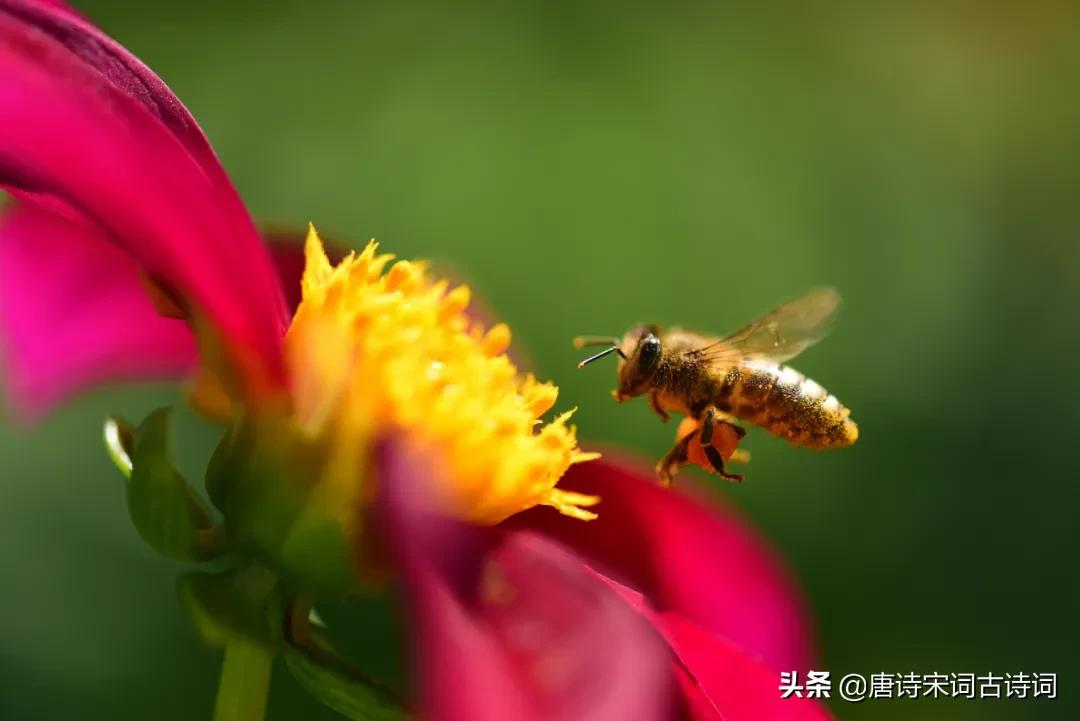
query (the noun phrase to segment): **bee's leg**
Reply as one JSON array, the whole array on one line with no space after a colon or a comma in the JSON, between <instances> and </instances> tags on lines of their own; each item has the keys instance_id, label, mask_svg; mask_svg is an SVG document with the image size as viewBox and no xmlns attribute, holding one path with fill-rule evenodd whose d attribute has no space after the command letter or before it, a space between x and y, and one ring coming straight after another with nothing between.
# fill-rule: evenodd
<instances>
[{"instance_id":1,"label":"bee's leg","mask_svg":"<svg viewBox=\"0 0 1080 721\"><path fill-rule=\"evenodd\" d=\"M727 418L734 418L731 415L718 410L713 406L709 406L703 411L701 430L700 434L701 438L701 442L703 446L711 446L714 427L717 423L729 426L740 440L746 435L746 430L742 427L728 421Z\"/></svg>"},{"instance_id":2,"label":"bee's leg","mask_svg":"<svg viewBox=\"0 0 1080 721\"><path fill-rule=\"evenodd\" d=\"M723 459L720 453L712 444L712 436L715 423L722 423L731 427L736 433L739 439L746 435L745 429L717 418L719 411L710 405L704 412L700 433L700 441L706 456L716 472L724 479L735 482L743 481L743 476L726 472Z\"/></svg>"},{"instance_id":3,"label":"bee's leg","mask_svg":"<svg viewBox=\"0 0 1080 721\"><path fill-rule=\"evenodd\" d=\"M728 424L738 428L737 424L738 418L729 412L722 411L714 407L714 415L716 421L720 421L727 422ZM740 433L740 438L743 436Z\"/></svg>"},{"instance_id":4,"label":"bee's leg","mask_svg":"<svg viewBox=\"0 0 1080 721\"><path fill-rule=\"evenodd\" d=\"M658 392L654 391L649 393L648 399L651 409L661 417L664 422L669 421L669 414L660 406Z\"/></svg>"},{"instance_id":5,"label":"bee's leg","mask_svg":"<svg viewBox=\"0 0 1080 721\"><path fill-rule=\"evenodd\" d=\"M694 437L694 433L690 433L678 441L673 447L661 460L656 467L656 471L659 482L665 487L670 487L673 482L673 477L680 467L687 461L689 445Z\"/></svg>"}]
</instances>

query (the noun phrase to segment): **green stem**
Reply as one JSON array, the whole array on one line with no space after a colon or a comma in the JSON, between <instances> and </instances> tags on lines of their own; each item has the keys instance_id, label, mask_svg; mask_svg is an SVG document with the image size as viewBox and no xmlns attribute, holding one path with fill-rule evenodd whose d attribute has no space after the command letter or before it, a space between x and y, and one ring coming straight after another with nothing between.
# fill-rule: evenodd
<instances>
[{"instance_id":1,"label":"green stem","mask_svg":"<svg viewBox=\"0 0 1080 721\"><path fill-rule=\"evenodd\" d=\"M226 647L213 719L215 721L264 721L272 664L272 655L262 646L243 639L233 639Z\"/></svg>"}]
</instances>

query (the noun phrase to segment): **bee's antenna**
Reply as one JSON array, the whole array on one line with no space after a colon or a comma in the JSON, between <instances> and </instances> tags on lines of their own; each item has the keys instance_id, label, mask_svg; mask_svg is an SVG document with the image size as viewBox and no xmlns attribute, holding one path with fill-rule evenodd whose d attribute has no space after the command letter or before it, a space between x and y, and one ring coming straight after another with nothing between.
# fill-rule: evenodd
<instances>
[{"instance_id":1,"label":"bee's antenna","mask_svg":"<svg viewBox=\"0 0 1080 721\"><path fill-rule=\"evenodd\" d=\"M578 368L582 368L595 361L612 353L618 353L619 356L625 360L626 356L619 347L618 345L613 345L598 353L583 360L578 364Z\"/></svg>"},{"instance_id":2,"label":"bee's antenna","mask_svg":"<svg viewBox=\"0 0 1080 721\"><path fill-rule=\"evenodd\" d=\"M580 336L573 339L573 348L580 349L588 346L603 345L612 345L617 346L621 343L619 338L604 336Z\"/></svg>"}]
</instances>

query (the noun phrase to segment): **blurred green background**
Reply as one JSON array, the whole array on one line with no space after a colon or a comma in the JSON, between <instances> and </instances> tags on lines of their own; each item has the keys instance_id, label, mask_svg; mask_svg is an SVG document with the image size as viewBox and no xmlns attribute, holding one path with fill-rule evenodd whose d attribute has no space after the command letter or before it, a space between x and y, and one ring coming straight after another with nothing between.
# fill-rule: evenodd
<instances>
[{"instance_id":1,"label":"blurred green background","mask_svg":"<svg viewBox=\"0 0 1080 721\"><path fill-rule=\"evenodd\" d=\"M252 2L87 0L77 5L161 74L198 117L257 218L292 223L315 220L324 232L358 241L377 236L392 253L440 258L458 270L507 322L542 374L562 385L561 407L578 406L581 435L659 457L673 436L641 403L618 407L609 397L615 364L576 371L575 333L618 333L645 319L723 332L814 285L835 284L847 301L834 335L795 363L850 405L863 433L853 450L815 455L753 432L747 483L716 490L746 512L785 556L804 585L819 625L825 667L834 672L1058 672L1058 700L833 703L843 719L1063 719L1077 716L1077 463L1080 238L1080 16L1065 3L884 5L834 2L796 8L773 4L510 2ZM209 719L220 658L199 645L174 599L176 565L160 560L139 541L127 518L121 481L100 447L100 419L113 410L134 418L179 396L164 386L94 392L32 429L0 428L1 719ZM391 675L400 664L383 601L327 609L374 669ZM280 668L272 692L270 719L336 718L300 692ZM214 437L187 415L179 420L183 466L197 479Z\"/></svg>"}]
</instances>

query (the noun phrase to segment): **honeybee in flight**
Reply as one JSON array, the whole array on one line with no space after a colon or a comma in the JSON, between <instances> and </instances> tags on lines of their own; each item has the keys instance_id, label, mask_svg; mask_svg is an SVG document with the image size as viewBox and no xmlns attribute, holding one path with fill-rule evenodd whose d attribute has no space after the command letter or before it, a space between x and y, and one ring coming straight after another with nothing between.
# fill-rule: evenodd
<instances>
[{"instance_id":1,"label":"honeybee in flight","mask_svg":"<svg viewBox=\"0 0 1080 721\"><path fill-rule=\"evenodd\" d=\"M667 422L670 412L679 412L696 422L695 430L678 439L673 449L656 465L660 483L670 485L677 470L690 459L693 441L697 440L713 470L727 480L741 481L743 477L726 472L720 446L725 445L728 457L745 430L730 421L741 418L795 444L811 448L841 448L854 444L859 431L847 408L819 384L783 364L823 338L837 315L840 299L836 290L822 287L782 305L735 332L717 339L675 327L665 331L654 325L636 325L622 338L583 337L575 339L574 346L609 345L606 349L580 362L580 368L613 353L620 357L617 370L618 388L611 393L619 403L647 393L651 408ZM726 444L719 443L723 436L734 440Z\"/></svg>"}]
</instances>

